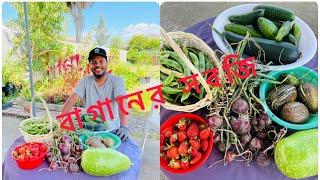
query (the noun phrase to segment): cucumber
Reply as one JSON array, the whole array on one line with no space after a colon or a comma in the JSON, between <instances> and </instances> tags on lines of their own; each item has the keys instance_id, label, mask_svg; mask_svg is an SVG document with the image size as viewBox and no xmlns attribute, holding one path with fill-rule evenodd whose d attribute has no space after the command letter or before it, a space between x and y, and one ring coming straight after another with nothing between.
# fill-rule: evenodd
<instances>
[{"instance_id":1,"label":"cucumber","mask_svg":"<svg viewBox=\"0 0 320 180\"><path fill-rule=\"evenodd\" d=\"M232 24L228 24L224 26L224 28L226 31L230 31L236 33L240 35L244 35L244 37L247 33L248 32L250 33L252 37L262 37L259 31L256 30L247 26L242 25L238 24L230 23Z\"/></svg>"},{"instance_id":2,"label":"cucumber","mask_svg":"<svg viewBox=\"0 0 320 180\"><path fill-rule=\"evenodd\" d=\"M262 62L265 61L266 63L272 61L274 65L275 63L276 65L283 64L289 64L295 62L300 56L300 54L297 47L287 42L277 42L273 40L271 40L260 38L253 38L258 45L262 48L265 54L261 56L261 57L266 59L261 59ZM232 32L224 31L226 32L223 32L224 37L228 40L229 43L237 43L244 39L246 37L234 33ZM244 50L245 54L257 57L259 54L259 49L254 43L251 39L248 43ZM233 45L234 47L237 45Z\"/></svg>"},{"instance_id":3,"label":"cucumber","mask_svg":"<svg viewBox=\"0 0 320 180\"><path fill-rule=\"evenodd\" d=\"M278 21L276 21L272 20L273 23L279 28L282 26L282 22ZM251 24L252 26L253 27L257 30L259 30L258 23L257 25L257 20L255 21Z\"/></svg>"},{"instance_id":4,"label":"cucumber","mask_svg":"<svg viewBox=\"0 0 320 180\"><path fill-rule=\"evenodd\" d=\"M275 20L271 21L279 28L281 28L282 24L282 22L278 21L273 21Z\"/></svg>"},{"instance_id":5,"label":"cucumber","mask_svg":"<svg viewBox=\"0 0 320 180\"><path fill-rule=\"evenodd\" d=\"M298 42L294 36L295 35L289 34L283 38L283 40L297 46L298 44Z\"/></svg>"},{"instance_id":6,"label":"cucumber","mask_svg":"<svg viewBox=\"0 0 320 180\"><path fill-rule=\"evenodd\" d=\"M292 31L291 29L292 33L296 39L297 43L298 44L300 40L301 36L301 31L299 27L295 22L292 27Z\"/></svg>"},{"instance_id":7,"label":"cucumber","mask_svg":"<svg viewBox=\"0 0 320 180\"><path fill-rule=\"evenodd\" d=\"M275 38L276 41L282 41L283 37L284 37L290 33L291 27L291 22L289 21L285 21L282 25L277 34Z\"/></svg>"},{"instance_id":8,"label":"cucumber","mask_svg":"<svg viewBox=\"0 0 320 180\"><path fill-rule=\"evenodd\" d=\"M295 18L295 16L293 12L285 8L279 7L280 6L263 5L259 5L255 7L254 6L253 10L264 9L264 17L269 18L274 20L287 21L293 21Z\"/></svg>"},{"instance_id":9,"label":"cucumber","mask_svg":"<svg viewBox=\"0 0 320 180\"><path fill-rule=\"evenodd\" d=\"M263 17L259 17L257 21L259 29L263 36L268 39L274 39L277 34L279 29L278 28L273 22Z\"/></svg>"},{"instance_id":10,"label":"cucumber","mask_svg":"<svg viewBox=\"0 0 320 180\"><path fill-rule=\"evenodd\" d=\"M304 178L317 175L318 173L318 136L317 129L309 129L311 130L306 130L295 133L289 136L284 138L277 143L275 147L274 153L274 157L277 168L286 176L290 178L297 179Z\"/></svg>"},{"instance_id":11,"label":"cucumber","mask_svg":"<svg viewBox=\"0 0 320 180\"><path fill-rule=\"evenodd\" d=\"M228 20L231 22L240 24L245 25L249 25L253 23L257 18L264 16L264 10L260 9L256 10L254 10L254 11L243 14L237 15L232 15L228 17Z\"/></svg>"}]
</instances>

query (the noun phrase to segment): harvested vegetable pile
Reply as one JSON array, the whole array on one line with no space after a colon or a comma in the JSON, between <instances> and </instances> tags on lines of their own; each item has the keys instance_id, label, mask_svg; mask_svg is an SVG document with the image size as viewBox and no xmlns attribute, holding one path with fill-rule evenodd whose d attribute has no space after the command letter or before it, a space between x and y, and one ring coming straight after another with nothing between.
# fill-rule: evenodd
<instances>
[{"instance_id":1,"label":"harvested vegetable pile","mask_svg":"<svg viewBox=\"0 0 320 180\"><path fill-rule=\"evenodd\" d=\"M225 83L219 90L218 96L215 97L212 104L208 107L209 113L207 116L207 120L212 129L215 134L215 145L224 155L223 159L210 165L209 168L222 161L226 164L236 160L237 161L244 161L249 163L253 160L255 160L259 166L266 166L270 164L270 157L272 157L273 151L271 151L275 145L287 133L285 128L279 130L274 126L268 116L265 112L264 105L258 98L257 93L261 81L267 81L273 83L281 83L270 77L262 70L257 70L255 78L251 73L249 77L243 80L236 76L231 77L234 83ZM248 42L249 36L247 35L245 39L240 42L237 47L236 52L240 58ZM239 61L239 58L234 58L230 61L235 62Z\"/></svg>"},{"instance_id":2,"label":"harvested vegetable pile","mask_svg":"<svg viewBox=\"0 0 320 180\"><path fill-rule=\"evenodd\" d=\"M302 124L306 122L309 118L309 114L314 114L318 112L318 91L316 87L310 83L300 80L293 74L282 74L282 82L280 85L276 85L269 91L267 99L268 103L273 111L273 113L280 117L284 120L288 122L298 124Z\"/></svg>"},{"instance_id":3,"label":"harvested vegetable pile","mask_svg":"<svg viewBox=\"0 0 320 180\"><path fill-rule=\"evenodd\" d=\"M91 147L104 148L110 148L114 146L115 144L114 140L111 138L105 137L107 138L102 138L98 136L94 136L89 138L88 138L85 143L87 145Z\"/></svg>"},{"instance_id":4,"label":"harvested vegetable pile","mask_svg":"<svg viewBox=\"0 0 320 180\"><path fill-rule=\"evenodd\" d=\"M178 123L176 123L174 127L169 127L161 131L160 140L160 146L161 158L165 159L168 163L168 166L173 169L187 169L193 166L197 163L203 158L205 153L209 150L209 138L211 133L211 129L204 124L201 124L191 119L181 118Z\"/></svg>"},{"instance_id":5,"label":"harvested vegetable pile","mask_svg":"<svg viewBox=\"0 0 320 180\"><path fill-rule=\"evenodd\" d=\"M21 124L20 128L25 132L31 135L41 135L48 134L50 131L50 124L48 120L44 117L44 119L39 120L35 119L29 120L25 122L21 123ZM53 123L53 131L54 131L59 128L57 123Z\"/></svg>"},{"instance_id":6,"label":"harvested vegetable pile","mask_svg":"<svg viewBox=\"0 0 320 180\"><path fill-rule=\"evenodd\" d=\"M16 159L22 161L34 160L37 159L42 156L42 158L47 151L47 148L45 144L35 143L28 143L16 148L15 149L12 153L12 156Z\"/></svg>"},{"instance_id":7,"label":"harvested vegetable pile","mask_svg":"<svg viewBox=\"0 0 320 180\"><path fill-rule=\"evenodd\" d=\"M222 34L233 47L235 47L233 43L237 43L244 39L247 33L251 35L252 38L243 51L248 55L253 56L258 56L263 52L262 63L268 64L270 62L276 65L283 64L289 64L295 62L301 55L299 52L298 47L301 35L301 30L297 24L291 22L296 18L293 12L287 9L281 7L265 5L259 5L254 7L252 12L239 15L232 15L227 18L232 24L228 24L224 27L225 31Z\"/></svg>"},{"instance_id":8,"label":"harvested vegetable pile","mask_svg":"<svg viewBox=\"0 0 320 180\"><path fill-rule=\"evenodd\" d=\"M179 56L178 54L173 51L171 47L164 45L161 49L160 64L161 62L160 73L160 78L163 84L163 88L162 89L165 100L173 104L180 105L188 105L193 104L204 98L206 91L202 85L200 89L200 93L197 93L195 89L188 93L184 93L182 89L186 89L185 84L179 81L179 78L183 78L192 75L190 68L184 62ZM209 69L213 68L213 63L206 54L202 51L193 47L189 47L185 42L184 44L180 43L180 47L188 58L199 72L202 73ZM204 78L207 79L207 77L205 74Z\"/></svg>"},{"instance_id":9,"label":"harvested vegetable pile","mask_svg":"<svg viewBox=\"0 0 320 180\"><path fill-rule=\"evenodd\" d=\"M61 131L62 132L57 132L54 136L54 142L52 142L49 146L49 151L46 156L46 160L49 165L49 170L56 170L59 168L63 168L67 172L68 170L73 173L76 173L80 171L81 154L84 149L80 142L79 138L76 134L71 132Z\"/></svg>"}]
</instances>

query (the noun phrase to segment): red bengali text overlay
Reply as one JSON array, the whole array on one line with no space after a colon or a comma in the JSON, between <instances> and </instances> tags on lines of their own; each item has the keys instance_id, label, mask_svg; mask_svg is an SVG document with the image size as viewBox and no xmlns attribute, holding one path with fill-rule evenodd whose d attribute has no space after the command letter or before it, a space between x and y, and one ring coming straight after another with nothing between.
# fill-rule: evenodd
<instances>
[{"instance_id":1,"label":"red bengali text overlay","mask_svg":"<svg viewBox=\"0 0 320 180\"><path fill-rule=\"evenodd\" d=\"M144 91L139 91L135 92L126 95L115 97L118 104L119 110L122 114L127 115L129 114L128 110L124 107L126 106L130 109L132 109L134 104L138 105L141 110L145 110L144 101L143 103L142 94L145 92L154 92L151 96L151 101L155 103L154 109L159 108L159 104L164 104L165 102L162 92L162 84L147 89ZM230 60L238 58L238 54L232 54L224 57L223 62L222 69L224 70L229 83L233 83L232 74L242 79L247 79L251 74L256 77L256 70L254 62L255 58L254 57L250 57L231 63L230 64ZM114 115L111 106L112 100L107 98L103 101L98 100L96 104L89 106L86 111L88 115L89 114L93 115L93 120L97 119L99 114L105 123L107 120L106 115L112 120L114 119ZM71 112L65 113L57 115L56 118L61 121L60 128L65 129L71 131L75 131L76 129L73 122L72 117L76 118L79 128L82 129L83 127L80 115L81 111L79 108L75 107ZM195 89L197 93L200 93L199 83L196 78L199 74L196 74L181 78L178 80L186 85L186 89L182 90L186 93L190 92L193 89ZM210 86L221 87L221 81L218 75L218 68L214 68L205 71L200 74L207 76L206 83ZM107 108L107 114L104 113L103 107ZM239 67L235 71L231 68L235 66Z\"/></svg>"}]
</instances>

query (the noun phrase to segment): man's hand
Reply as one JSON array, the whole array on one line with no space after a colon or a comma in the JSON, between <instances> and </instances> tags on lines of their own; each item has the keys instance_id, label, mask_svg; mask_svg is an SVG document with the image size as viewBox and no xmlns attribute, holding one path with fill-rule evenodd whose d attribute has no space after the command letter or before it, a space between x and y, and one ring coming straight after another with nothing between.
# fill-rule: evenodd
<instances>
[{"instance_id":1,"label":"man's hand","mask_svg":"<svg viewBox=\"0 0 320 180\"><path fill-rule=\"evenodd\" d=\"M115 130L114 132L122 141L123 142L127 140L129 136L129 134L128 127L124 126L121 125L119 129Z\"/></svg>"}]
</instances>

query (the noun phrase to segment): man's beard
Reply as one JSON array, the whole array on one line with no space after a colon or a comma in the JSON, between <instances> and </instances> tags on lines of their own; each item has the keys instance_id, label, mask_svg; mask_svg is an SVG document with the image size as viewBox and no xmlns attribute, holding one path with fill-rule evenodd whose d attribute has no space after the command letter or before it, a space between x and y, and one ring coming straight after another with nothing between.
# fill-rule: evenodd
<instances>
[{"instance_id":1,"label":"man's beard","mask_svg":"<svg viewBox=\"0 0 320 180\"><path fill-rule=\"evenodd\" d=\"M93 72L92 72L94 76L98 79L99 79L105 76L106 72L105 70L102 74L96 74Z\"/></svg>"}]
</instances>

